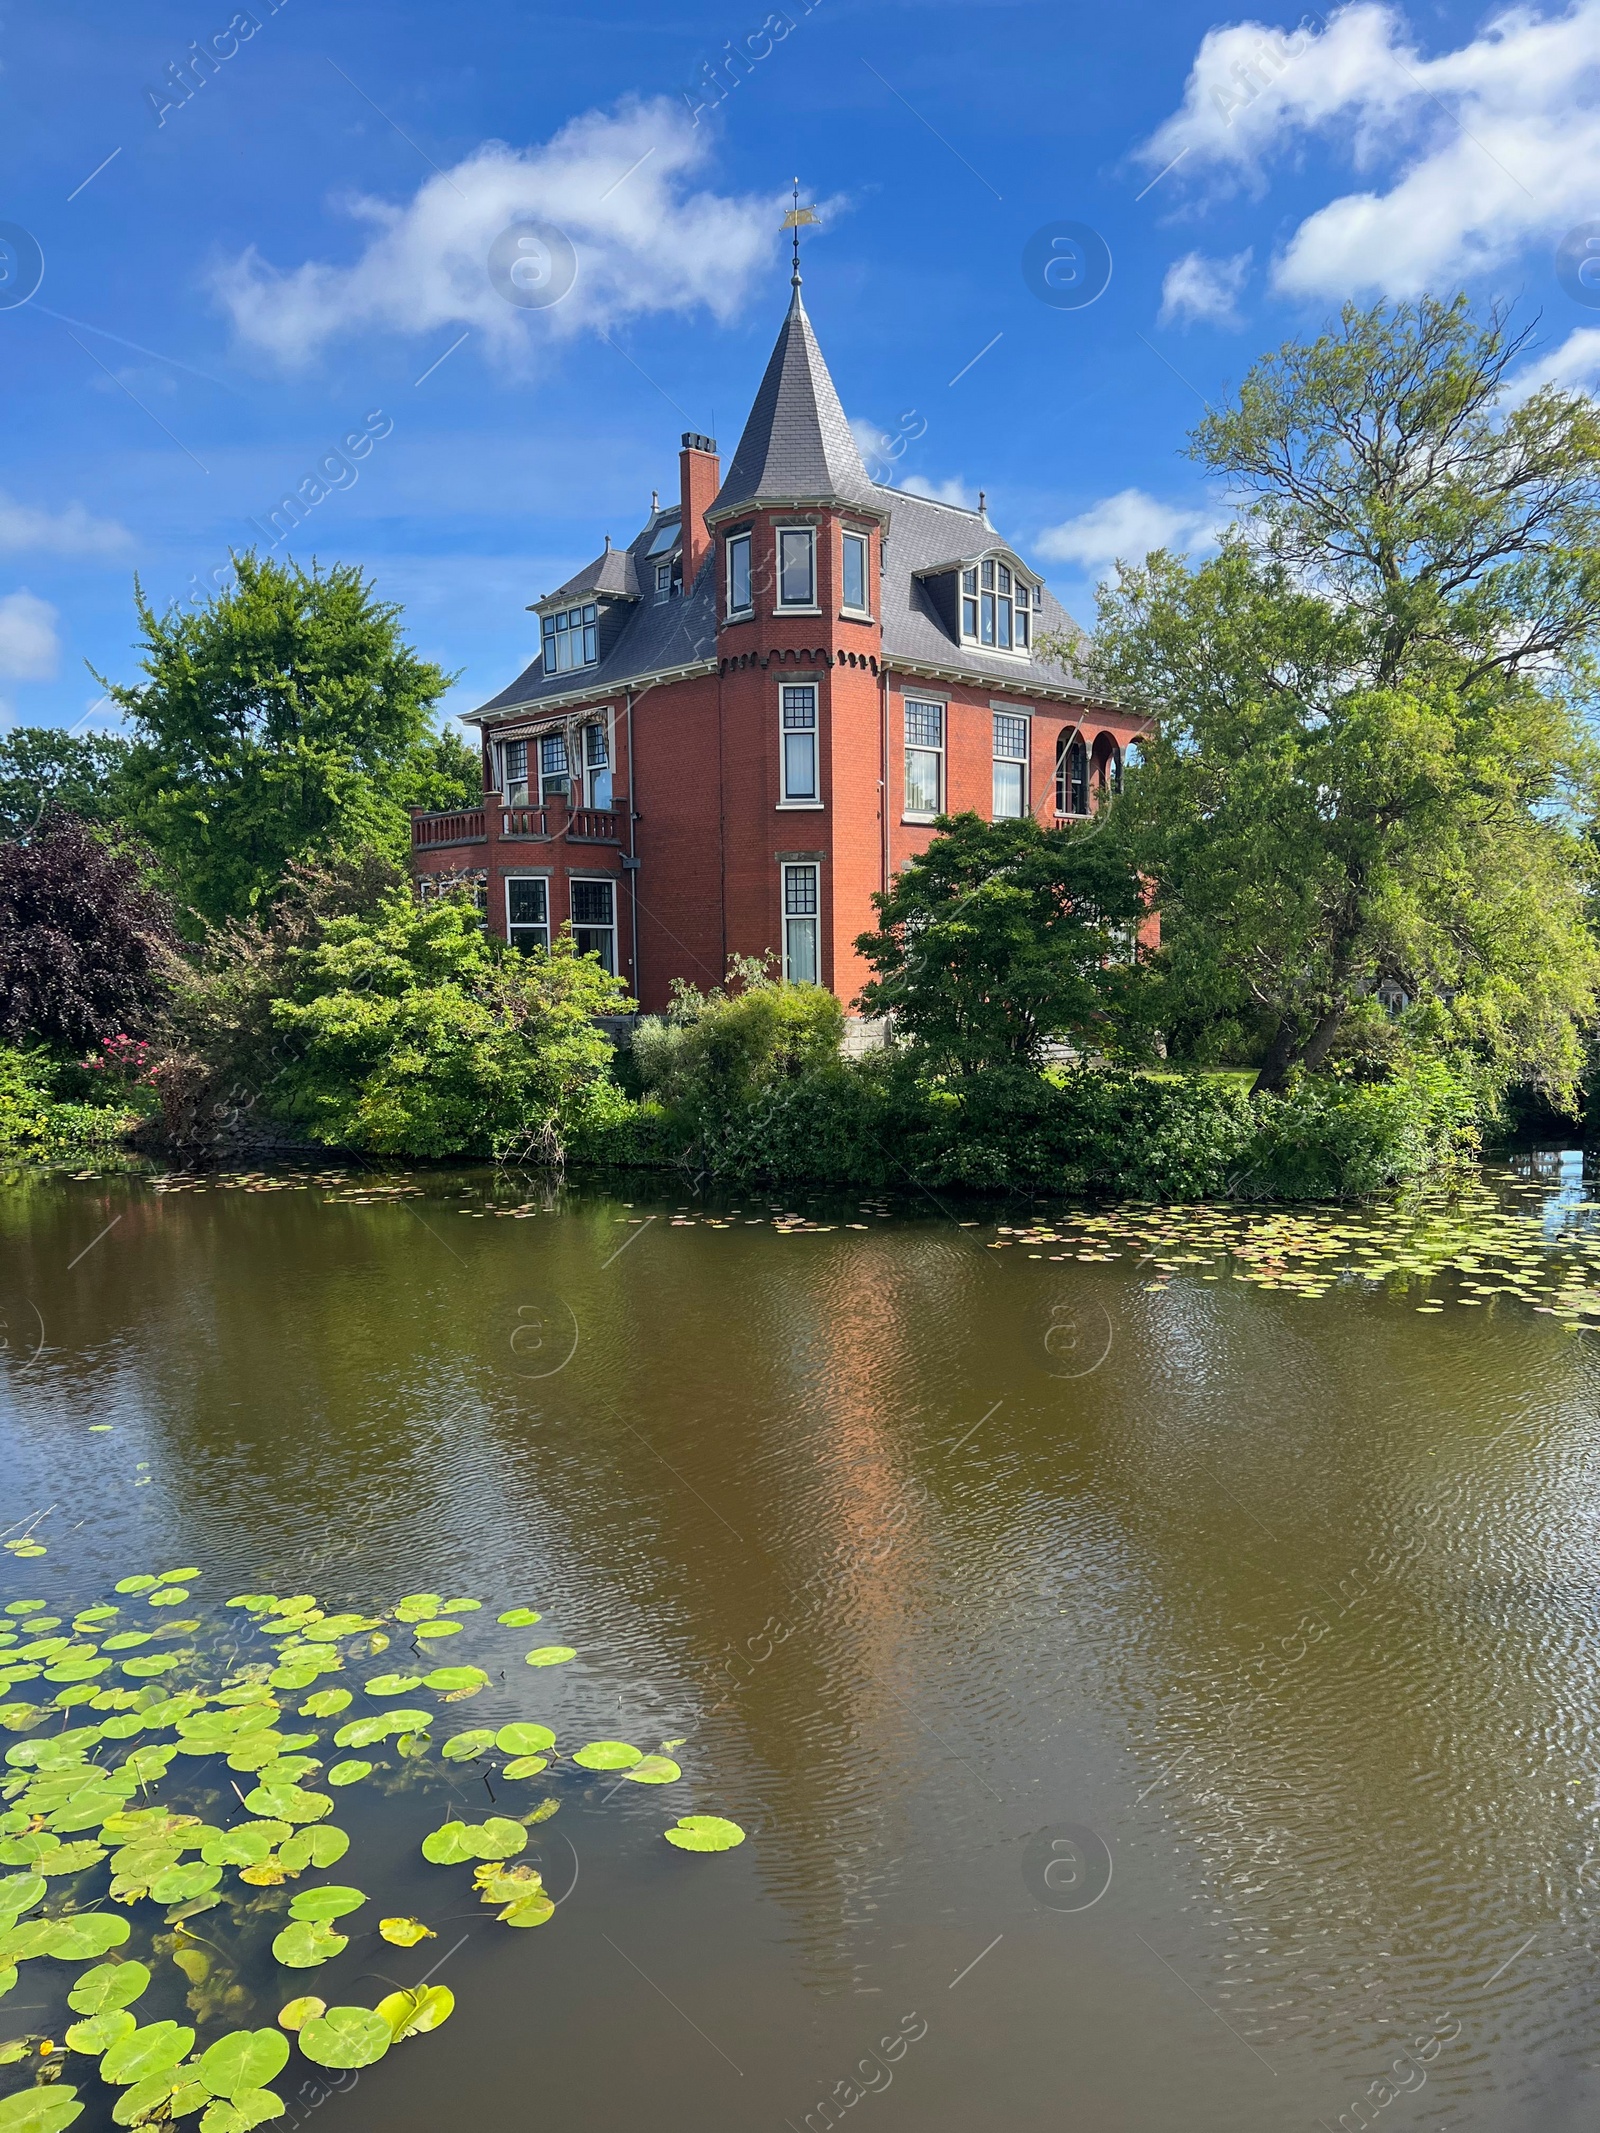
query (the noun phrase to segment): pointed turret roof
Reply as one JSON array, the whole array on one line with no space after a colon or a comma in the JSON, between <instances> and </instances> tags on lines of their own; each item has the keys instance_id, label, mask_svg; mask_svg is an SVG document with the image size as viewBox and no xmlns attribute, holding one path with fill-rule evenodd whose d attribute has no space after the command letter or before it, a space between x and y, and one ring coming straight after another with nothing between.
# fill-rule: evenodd
<instances>
[{"instance_id":1,"label":"pointed turret roof","mask_svg":"<svg viewBox=\"0 0 1600 2133\"><path fill-rule=\"evenodd\" d=\"M791 303L728 472L707 519L771 500L850 501L882 513L883 498L869 479L803 303L797 273Z\"/></svg>"}]
</instances>

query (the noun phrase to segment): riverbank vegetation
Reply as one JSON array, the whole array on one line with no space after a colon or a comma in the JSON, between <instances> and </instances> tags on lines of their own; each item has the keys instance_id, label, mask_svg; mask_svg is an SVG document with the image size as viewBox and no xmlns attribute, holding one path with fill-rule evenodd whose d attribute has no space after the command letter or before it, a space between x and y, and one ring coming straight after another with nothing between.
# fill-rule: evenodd
<instances>
[{"instance_id":1,"label":"riverbank vegetation","mask_svg":"<svg viewBox=\"0 0 1600 2133\"><path fill-rule=\"evenodd\" d=\"M744 958L709 992L684 988L616 1050L600 1019L628 1016L624 987L566 939L525 958L486 936L469 891L418 905L405 878L407 804L460 805L477 789L477 758L431 722L449 677L417 656L362 574L237 557L235 584L195 614L157 614L136 587L144 680L106 686L130 727L125 741L14 732L0 756L0 1146L67 1146L85 1111L186 1149L304 1141L369 1155L683 1165L694 1174L880 1188L1023 1188L1161 1198L1364 1196L1466 1161L1508 1102L1578 1115L1590 1077L1600 980L1594 897L1600 767L1588 723L1600 626L1600 416L1584 395L1525 386L1528 336L1431 300L1346 312L1320 339L1266 357L1194 434L1193 453L1237 507L1212 556L1150 555L1103 589L1093 642L1052 647L1097 692L1148 712L1150 732L1095 815L1064 827L949 817L877 902L856 1011L887 1026L884 1048L847 1058L841 1002Z\"/></svg>"}]
</instances>

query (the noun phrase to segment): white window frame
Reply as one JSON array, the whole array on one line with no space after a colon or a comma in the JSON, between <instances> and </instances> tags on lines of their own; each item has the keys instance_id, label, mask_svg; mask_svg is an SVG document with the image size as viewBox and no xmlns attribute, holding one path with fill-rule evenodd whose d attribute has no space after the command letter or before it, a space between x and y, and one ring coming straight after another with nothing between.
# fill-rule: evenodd
<instances>
[{"instance_id":1,"label":"white window frame","mask_svg":"<svg viewBox=\"0 0 1600 2133\"><path fill-rule=\"evenodd\" d=\"M598 926L585 923L582 928L583 932L608 934L610 944L610 959L608 964L602 956L602 963L612 974L616 974L618 967L618 909L617 878L607 872L590 875L568 875L568 921L575 943L580 926L572 911L574 888L595 883L603 884L609 889L612 915L608 926ZM580 949L579 953L590 953L594 951Z\"/></svg>"},{"instance_id":2,"label":"white window frame","mask_svg":"<svg viewBox=\"0 0 1600 2133\"><path fill-rule=\"evenodd\" d=\"M554 803L571 805L572 792L572 768L566 742L566 732L543 734L529 744L538 751L538 804L543 805ZM559 743L563 768L559 770L547 767L547 750Z\"/></svg>"},{"instance_id":3,"label":"white window frame","mask_svg":"<svg viewBox=\"0 0 1600 2133\"><path fill-rule=\"evenodd\" d=\"M613 777L613 738L609 719L595 719L583 726L583 785L586 807L609 812L614 806Z\"/></svg>"},{"instance_id":4,"label":"white window frame","mask_svg":"<svg viewBox=\"0 0 1600 2133\"><path fill-rule=\"evenodd\" d=\"M655 573L654 604L666 604L672 596L673 563L670 559L656 563Z\"/></svg>"},{"instance_id":5,"label":"white window frame","mask_svg":"<svg viewBox=\"0 0 1600 2133\"><path fill-rule=\"evenodd\" d=\"M746 532L729 536L725 542L726 560L726 616L731 620L750 616L754 614L753 534ZM734 595L737 559L742 549L743 569L748 597L742 605L736 603Z\"/></svg>"},{"instance_id":6,"label":"white window frame","mask_svg":"<svg viewBox=\"0 0 1600 2133\"><path fill-rule=\"evenodd\" d=\"M842 535L841 552L840 609L842 614L863 619L871 620L871 538L869 533L857 529L845 528ZM847 560L851 544L859 546L861 557L862 602L857 605L850 603L845 595L848 576Z\"/></svg>"},{"instance_id":7,"label":"white window frame","mask_svg":"<svg viewBox=\"0 0 1600 2133\"><path fill-rule=\"evenodd\" d=\"M948 733L948 705L944 701L922 696L902 697L903 775L902 796L903 800L902 819L907 822L930 823L945 809ZM937 803L931 811L913 807L911 800L911 759L913 755L934 757ZM911 714L913 710L937 713L939 739L936 746L911 738Z\"/></svg>"},{"instance_id":8,"label":"white window frame","mask_svg":"<svg viewBox=\"0 0 1600 2133\"><path fill-rule=\"evenodd\" d=\"M959 635L962 642L1002 657L1031 657L1034 614L1039 602L1039 584L1018 571L1012 562L996 554L982 557L961 569L958 590ZM984 623L991 622L991 638L984 639ZM1008 638L1000 642L1002 615Z\"/></svg>"},{"instance_id":9,"label":"white window frame","mask_svg":"<svg viewBox=\"0 0 1600 2133\"><path fill-rule=\"evenodd\" d=\"M523 943L516 937L520 934L543 934L543 940L532 943L548 953L550 942L550 876L548 870L534 871L529 870L507 875L504 882L506 935L509 946L527 951ZM540 883L543 891L544 921L514 920L513 915L513 885L520 886L530 882Z\"/></svg>"},{"instance_id":10,"label":"white window frame","mask_svg":"<svg viewBox=\"0 0 1600 2133\"><path fill-rule=\"evenodd\" d=\"M549 674L581 671L598 663L598 604L591 601L550 613L541 617L541 641L544 673ZM575 640L578 647L578 656L564 659L556 655L568 650Z\"/></svg>"},{"instance_id":11,"label":"white window frame","mask_svg":"<svg viewBox=\"0 0 1600 2133\"><path fill-rule=\"evenodd\" d=\"M506 806L521 807L530 805L527 769L528 751L537 744L520 737L499 743L501 754L501 790ZM521 749L521 778L515 776L512 765L513 751Z\"/></svg>"},{"instance_id":12,"label":"white window frame","mask_svg":"<svg viewBox=\"0 0 1600 2133\"><path fill-rule=\"evenodd\" d=\"M817 530L814 525L780 525L775 528L776 593L775 610L784 613L818 613ZM806 542L809 566L809 593L804 600L790 600L785 595L785 543L799 538Z\"/></svg>"},{"instance_id":13,"label":"white window frame","mask_svg":"<svg viewBox=\"0 0 1600 2133\"><path fill-rule=\"evenodd\" d=\"M779 684L778 720L779 728L779 806L783 808L816 809L822 808L820 748L820 692L817 682L785 682ZM808 790L790 791L790 742L809 735L811 746L811 780ZM808 704L810 715L810 725L790 724L791 718L801 714ZM790 697L800 700L791 706Z\"/></svg>"},{"instance_id":14,"label":"white window frame","mask_svg":"<svg viewBox=\"0 0 1600 2133\"><path fill-rule=\"evenodd\" d=\"M1025 820L1030 812L1031 720L1029 714L1004 705L991 705L992 754L992 797L991 820ZM1020 804L1015 810L1001 805L1001 771L1020 773L1016 779ZM1023 752L1019 755L1001 752L1001 720L1021 730Z\"/></svg>"},{"instance_id":15,"label":"white window frame","mask_svg":"<svg viewBox=\"0 0 1600 2133\"><path fill-rule=\"evenodd\" d=\"M821 984L821 909L820 862L782 862L780 876L783 934L783 972L786 982ZM810 910L791 910L791 903L810 903Z\"/></svg>"}]
</instances>

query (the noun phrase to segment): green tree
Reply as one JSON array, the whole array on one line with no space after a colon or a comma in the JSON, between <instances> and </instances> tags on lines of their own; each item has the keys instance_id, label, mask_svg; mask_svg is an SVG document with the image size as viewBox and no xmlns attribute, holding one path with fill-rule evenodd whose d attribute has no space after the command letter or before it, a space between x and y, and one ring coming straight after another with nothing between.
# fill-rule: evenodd
<instances>
[{"instance_id":1,"label":"green tree","mask_svg":"<svg viewBox=\"0 0 1600 2133\"><path fill-rule=\"evenodd\" d=\"M1281 349L1249 372L1235 405L1209 415L1194 434L1191 455L1248 500L1217 557L1196 567L1159 552L1102 591L1094 664L1095 685L1150 712L1154 724L1115 813L1161 908L1166 1011L1172 1024L1231 1016L1256 1022L1266 1046L1257 1086L1278 1088L1295 1065L1314 1070L1386 978L1416 1002L1407 1021L1432 1043L1461 1049L1502 1079L1523 1078L1570 1098L1600 971L1585 912L1589 867L1579 828L1594 806L1595 756L1583 722L1600 622L1600 419L1588 399L1549 388L1520 396L1507 389L1528 337L1426 297L1416 306L1345 307L1337 331Z\"/></svg>"},{"instance_id":2,"label":"green tree","mask_svg":"<svg viewBox=\"0 0 1600 2133\"><path fill-rule=\"evenodd\" d=\"M341 565L324 572L249 554L234 557L236 580L201 609L157 613L135 585L146 681L131 685L102 684L132 723L137 737L125 767L131 817L166 863L184 903L204 921L239 916L270 895L291 862L370 846L401 857L408 842L406 802L462 775L460 744L452 757L430 716L450 678L405 644L398 607L381 603L358 567Z\"/></svg>"},{"instance_id":3,"label":"green tree","mask_svg":"<svg viewBox=\"0 0 1600 2133\"><path fill-rule=\"evenodd\" d=\"M973 813L940 818L930 844L898 874L891 891L874 895L879 930L859 936L855 947L876 973L861 992L860 1005L867 1014L893 1013L898 1034L913 1039L939 1071L967 1076L989 1068L1037 1069L1048 1041L1066 1036L1101 1045L1110 1039L1132 996L1137 927L1143 914L1140 886L1117 840L1092 824L1046 829L1030 818L986 823Z\"/></svg>"},{"instance_id":4,"label":"green tree","mask_svg":"<svg viewBox=\"0 0 1600 2133\"><path fill-rule=\"evenodd\" d=\"M419 905L405 887L384 896L375 915L329 918L316 945L289 955L286 996L272 1002L272 1019L286 1039L285 1055L266 1093L268 1106L327 1144L391 1155L437 1157L470 1152L559 1154L563 1127L596 1098L607 1080L612 1048L593 1018L627 1011L626 987L562 935L549 954L519 955L487 937L472 901L461 895Z\"/></svg>"},{"instance_id":5,"label":"green tree","mask_svg":"<svg viewBox=\"0 0 1600 2133\"><path fill-rule=\"evenodd\" d=\"M51 809L99 824L116 820L125 803L124 776L130 743L116 735L75 735L58 728L17 727L0 739L0 839L26 838Z\"/></svg>"}]
</instances>

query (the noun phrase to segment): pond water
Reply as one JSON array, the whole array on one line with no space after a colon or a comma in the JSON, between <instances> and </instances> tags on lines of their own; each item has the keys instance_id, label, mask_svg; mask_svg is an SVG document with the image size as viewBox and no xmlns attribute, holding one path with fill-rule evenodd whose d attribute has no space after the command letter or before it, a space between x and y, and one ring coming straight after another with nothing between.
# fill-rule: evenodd
<instances>
[{"instance_id":1,"label":"pond water","mask_svg":"<svg viewBox=\"0 0 1600 2133\"><path fill-rule=\"evenodd\" d=\"M490 1173L206 1179L12 1174L0 1192L4 1511L3 1600L41 1597L55 1617L107 1600L125 1574L195 1566L194 1608L260 1592L378 1614L414 1591L480 1597L447 1654L490 1678L435 1730L545 1723L565 1756L592 1739L672 1748L682 1779L654 1787L556 1762L538 1778L373 1747L377 1774L339 1797L352 1854L332 1871L438 1935L409 1951L348 1920L349 1947L318 1971L280 1970L262 1945L231 1968L232 2012L197 1992L202 2045L233 2020L266 2025L296 1992L363 2005L429 1974L456 1994L452 2019L353 2077L325 2075L294 2053L275 2088L320 2133L554 2122L606 2128L1273 2128L1587 2127L1598 2100L1594 1946L1600 1878L1600 1476L1591 1219L1575 1157L1546 1156L1419 1217L1113 1214L1086 1227L1062 1207L693 1197L669 1181L610 1191ZM417 1846L445 1818L522 1813L553 1799L526 1851L558 1905L538 1931L512 1932L474 1901L470 1868L427 1865ZM0 2039L60 2029L69 1966L37 1961L0 2002ZM148 1898L125 1948L157 1972L139 2019L196 2019ZM713 1857L682 1854L661 1833L691 1812L731 1817L746 1841ZM90 2130L110 2124L115 2092L71 2055ZM411 1655L391 1622L392 1649L325 1676L352 1689ZM244 1819L214 1768L210 1820ZM228 1904L189 1922L223 1945ZM573 1647L570 1663L527 1668L538 1645ZM0 2070L4 2094L33 2081L38 2061ZM282 1908L296 1886L232 1894ZM494 1619L525 1604L537 1630Z\"/></svg>"}]
</instances>

